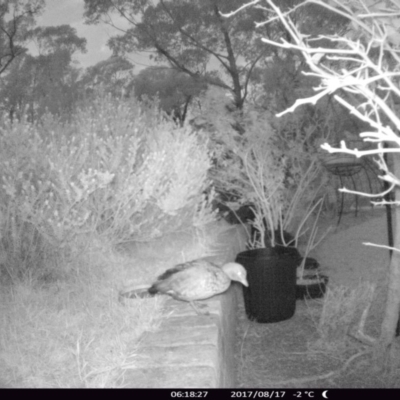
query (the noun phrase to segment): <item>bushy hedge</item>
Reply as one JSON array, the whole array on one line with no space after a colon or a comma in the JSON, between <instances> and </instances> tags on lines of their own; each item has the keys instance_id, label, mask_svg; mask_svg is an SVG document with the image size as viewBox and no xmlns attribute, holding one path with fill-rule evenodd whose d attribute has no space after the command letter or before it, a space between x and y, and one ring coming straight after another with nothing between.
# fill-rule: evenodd
<instances>
[{"instance_id":1,"label":"bushy hedge","mask_svg":"<svg viewBox=\"0 0 400 400\"><path fill-rule=\"evenodd\" d=\"M33 125L24 120L12 122L3 117L0 128L0 253L0 264L10 264L10 255L36 252L38 244L58 248L68 246L77 236L88 233L96 233L104 236L113 243L149 240L169 232L207 223L215 217L211 210L212 193L207 175L211 163L207 143L187 127L179 128L159 112L156 106L143 106L131 100L121 101L102 96L78 112L72 122L62 125L50 117L44 118L40 124ZM23 252L21 246L31 247Z\"/></svg>"}]
</instances>

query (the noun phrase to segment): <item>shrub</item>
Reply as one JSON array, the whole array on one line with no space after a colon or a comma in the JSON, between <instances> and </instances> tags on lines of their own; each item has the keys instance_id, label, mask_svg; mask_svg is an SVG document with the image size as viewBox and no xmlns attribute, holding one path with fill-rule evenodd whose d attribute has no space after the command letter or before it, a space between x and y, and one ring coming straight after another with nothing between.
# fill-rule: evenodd
<instances>
[{"instance_id":1,"label":"shrub","mask_svg":"<svg viewBox=\"0 0 400 400\"><path fill-rule=\"evenodd\" d=\"M0 196L1 252L7 254L6 265L12 259L8 255L20 253L21 245L29 246L33 257L38 247L49 246L54 249L64 249L70 247L78 237L89 234L100 234L109 242L115 244L126 241L150 240L166 233L206 223L212 220L211 202L213 196L207 174L211 164L206 141L198 138L188 127L178 128L157 111L155 106L142 107L136 102L118 101L109 97L100 96L97 100L81 109L70 123L62 125L50 117L44 118L39 125L29 124L25 119L14 123L4 118L0 128L0 161L1 165ZM26 234L31 238L28 242L25 238Z\"/></svg>"},{"instance_id":2,"label":"shrub","mask_svg":"<svg viewBox=\"0 0 400 400\"><path fill-rule=\"evenodd\" d=\"M285 220L285 228L296 232L296 217L301 218L310 203L318 201L317 196L321 196L320 189L325 178L316 150L315 132L319 128L311 124L306 132L299 128L295 121L287 118L285 123L278 123L277 118L266 111L247 104L244 109L236 112L229 112L226 106L227 98L216 90L209 90L202 111L203 126L208 130L213 148L214 163L210 172L222 205L237 211L240 207L250 205L254 208L255 214L267 219L269 227L278 227L282 214ZM302 197L296 204L295 211L291 199L296 195ZM308 173L311 167L314 173ZM256 225L262 225L261 219Z\"/></svg>"}]
</instances>

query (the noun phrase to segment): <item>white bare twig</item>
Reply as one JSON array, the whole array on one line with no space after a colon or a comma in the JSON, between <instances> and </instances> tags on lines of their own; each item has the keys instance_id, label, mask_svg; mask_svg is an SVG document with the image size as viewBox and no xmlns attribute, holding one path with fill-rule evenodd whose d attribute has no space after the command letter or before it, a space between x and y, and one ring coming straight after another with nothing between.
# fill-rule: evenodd
<instances>
[{"instance_id":1,"label":"white bare twig","mask_svg":"<svg viewBox=\"0 0 400 400\"><path fill-rule=\"evenodd\" d=\"M399 55L397 49L389 44L387 27L379 18L396 18L400 15L399 4L384 12L374 10L371 5L357 0L348 3L344 6L343 1L333 0L327 4L318 0L306 0L303 4L318 4L336 13L344 16L360 29L364 35L363 40L355 40L344 37L321 36L316 39L328 39L337 46L332 48L310 47L311 38L302 34L290 18L288 13L284 14L274 2L270 0L265 1L280 20L289 33L294 43L283 40L279 42L268 38L261 39L266 43L286 49L300 51L311 70L307 75L320 78L321 84L315 88L316 94L307 98L299 99L289 108L277 115L279 116L293 111L298 107L305 104L314 104L327 94L334 94L334 99L340 103L359 119L369 124L373 130L362 132L360 136L365 142L376 143L378 148L372 149L349 149L342 140L339 148L333 147L325 142L321 147L330 153L345 153L359 157L378 154L382 160L377 164L386 173L379 178L390 183L390 189L377 195L372 195L345 189L341 191L371 197L378 197L386 194L396 186L400 184L400 180L388 171L382 156L383 153L400 153L400 138L394 131L400 129L400 116L389 100L390 94L400 99L400 89L398 84L400 77L400 72L397 68L390 70L390 62L384 56L386 51L394 60L399 60ZM349 99L338 93L339 88L343 93L359 96L358 105L352 104ZM372 57L370 51L374 48L379 48L379 57ZM357 5L363 10L362 17L352 9ZM386 92L385 98L377 94L378 88L381 92ZM389 123L383 123L382 118L383 114ZM382 143L390 143L389 147L384 147ZM365 35L368 40L365 44ZM325 57L326 61L320 61Z\"/></svg>"},{"instance_id":2,"label":"white bare twig","mask_svg":"<svg viewBox=\"0 0 400 400\"><path fill-rule=\"evenodd\" d=\"M393 247L385 245L378 244L369 242L363 242L364 245L369 246L377 247L398 252L400 252L400 249Z\"/></svg>"},{"instance_id":3,"label":"white bare twig","mask_svg":"<svg viewBox=\"0 0 400 400\"><path fill-rule=\"evenodd\" d=\"M357 191L351 190L344 188L340 188L339 191L345 193L357 195L359 195L372 198L375 197L382 197L391 192L396 184L392 184L389 189L386 190L377 194L374 194Z\"/></svg>"}]
</instances>

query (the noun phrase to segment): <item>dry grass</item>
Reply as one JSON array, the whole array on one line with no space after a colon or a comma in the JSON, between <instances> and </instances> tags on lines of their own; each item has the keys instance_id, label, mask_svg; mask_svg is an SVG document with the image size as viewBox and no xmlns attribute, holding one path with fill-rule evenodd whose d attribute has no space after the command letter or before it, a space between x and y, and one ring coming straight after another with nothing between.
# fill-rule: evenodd
<instances>
[{"instance_id":1,"label":"dry grass","mask_svg":"<svg viewBox=\"0 0 400 400\"><path fill-rule=\"evenodd\" d=\"M373 298L375 286L368 282L363 282L352 289L342 286L335 286L328 289L322 301L322 309L317 323L316 321L316 328L319 338L310 345L312 349L337 354L343 353L349 349L349 339L348 334L351 328L358 324L364 310L369 309Z\"/></svg>"},{"instance_id":2,"label":"dry grass","mask_svg":"<svg viewBox=\"0 0 400 400\"><path fill-rule=\"evenodd\" d=\"M328 300L329 304L322 300L299 301L294 318L274 324L260 324L246 319L242 303L238 314L239 320L237 330L236 358L237 364L237 378L239 387L250 388L358 388L400 388L399 369L400 340L396 341L391 364L384 370L378 369L371 349L349 337L347 333L358 320L368 302L368 284L364 283L350 292L340 287L331 289L333 294L338 295L339 301L335 298ZM355 301L356 295L365 296L363 301ZM340 311L340 305L345 305L344 309ZM346 299L352 304L346 305ZM332 321L328 320L331 315Z\"/></svg>"},{"instance_id":3,"label":"dry grass","mask_svg":"<svg viewBox=\"0 0 400 400\"><path fill-rule=\"evenodd\" d=\"M150 282L164 269L174 264L205 256L223 257L230 244L221 242L225 236L231 238L235 234L229 226L214 224L206 231L195 230L172 235L164 240L134 245L130 252L117 252L99 238L83 237L78 240L73 251L68 257L60 258L23 278L3 283L0 288L0 386L23 387L59 387L63 388L84 387L98 388L103 387L124 387L124 372L135 365L135 358L145 332L156 330L162 321L163 316L162 305L167 297L163 296L145 299L140 299L122 304L118 302L118 292L125 282Z\"/></svg>"},{"instance_id":4,"label":"dry grass","mask_svg":"<svg viewBox=\"0 0 400 400\"><path fill-rule=\"evenodd\" d=\"M101 254L97 249L95 258L89 251L77 259L69 268L68 275L53 274L54 279L46 282L38 277L33 277L7 285L2 286L0 296L1 317L0 324L0 374L2 378L2 384L13 387L117 387L123 384L123 368L126 364L135 362L135 353L140 343L140 338L144 332L156 329L161 320L161 303L165 300L159 297L136 301L132 306L119 304L117 300L117 284L116 277L121 266L108 264L112 258L105 252Z\"/></svg>"}]
</instances>

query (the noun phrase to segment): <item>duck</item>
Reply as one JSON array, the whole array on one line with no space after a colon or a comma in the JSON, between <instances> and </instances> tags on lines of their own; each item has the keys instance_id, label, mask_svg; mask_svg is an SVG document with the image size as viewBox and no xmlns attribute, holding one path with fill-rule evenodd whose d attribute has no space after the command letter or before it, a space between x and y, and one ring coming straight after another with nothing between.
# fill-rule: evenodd
<instances>
[{"instance_id":1,"label":"duck","mask_svg":"<svg viewBox=\"0 0 400 400\"><path fill-rule=\"evenodd\" d=\"M159 276L154 283L148 286L141 286L119 295L125 297L133 297L132 294L138 294L146 290L149 295L165 294L170 296L177 300L189 302L197 314L208 314L208 312L201 312L199 308L198 300L204 300L224 292L229 288L232 281L237 281L247 287L249 286L247 279L247 273L245 269L242 265L235 262L230 262L223 265L221 267L205 259L198 259L176 265L169 269Z\"/></svg>"}]
</instances>

